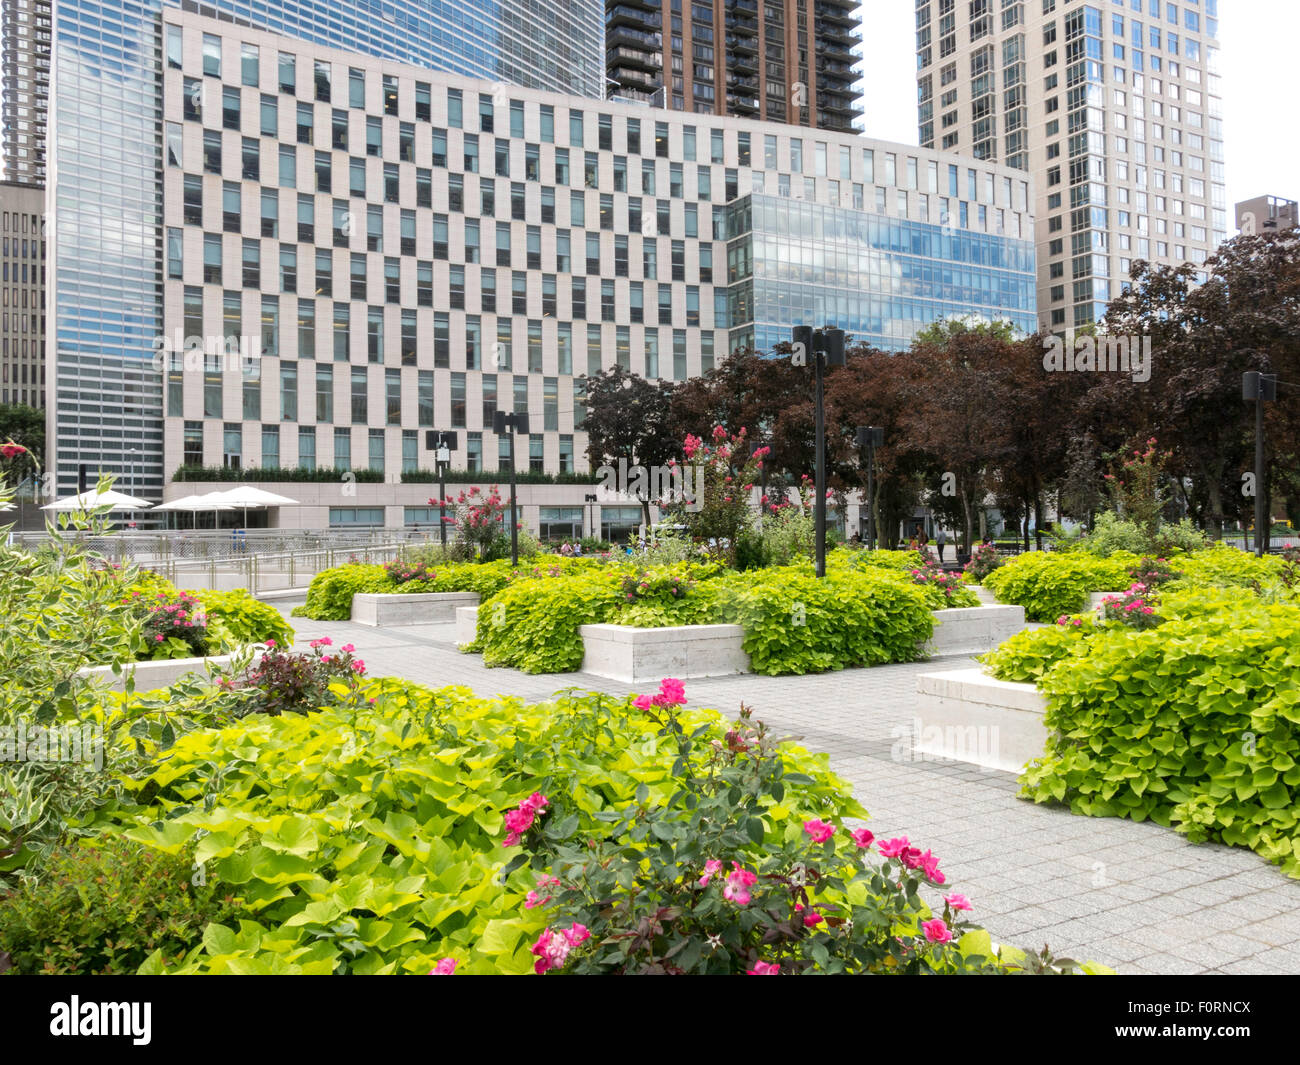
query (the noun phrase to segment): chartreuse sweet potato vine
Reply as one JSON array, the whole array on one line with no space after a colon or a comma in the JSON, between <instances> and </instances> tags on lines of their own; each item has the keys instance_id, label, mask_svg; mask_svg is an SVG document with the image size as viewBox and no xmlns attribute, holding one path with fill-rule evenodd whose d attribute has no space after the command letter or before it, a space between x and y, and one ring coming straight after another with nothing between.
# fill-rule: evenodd
<instances>
[{"instance_id":1,"label":"chartreuse sweet potato vine","mask_svg":"<svg viewBox=\"0 0 1300 1065\"><path fill-rule=\"evenodd\" d=\"M1212 840L1250 848L1300 879L1300 604L1263 599L1248 591L1211 588L1166 592L1160 600L1164 624L1141 632L1115 624L1074 623L1021 633L984 659L999 679L1035 681L1046 697L1049 740L1045 757L1027 767L1022 777L1023 794L1039 802L1062 802L1079 814L1125 817L1171 825L1194 841Z\"/></svg>"},{"instance_id":2,"label":"chartreuse sweet potato vine","mask_svg":"<svg viewBox=\"0 0 1300 1065\"><path fill-rule=\"evenodd\" d=\"M192 732L179 738L154 773L130 785L138 802L104 815L99 827L171 854L193 854L197 873L237 912L207 927L187 955L167 965L158 953L143 964L142 972L223 973L525 973L545 969L746 972L761 964L785 971L1035 971L1054 968L1050 959L992 946L987 934L961 920L967 901L943 887L937 859L902 840L885 843L888 865L847 824L866 815L820 757L775 739L746 714L730 728L716 712L570 692L533 706L512 698L481 699L464 689L430 690L392 679L372 682L318 714L242 720L237 727ZM575 891L585 863L590 892L630 890L650 908L604 917L576 896L548 901L539 891L556 879ZM627 925L643 929L633 950L609 941Z\"/></svg>"}]
</instances>

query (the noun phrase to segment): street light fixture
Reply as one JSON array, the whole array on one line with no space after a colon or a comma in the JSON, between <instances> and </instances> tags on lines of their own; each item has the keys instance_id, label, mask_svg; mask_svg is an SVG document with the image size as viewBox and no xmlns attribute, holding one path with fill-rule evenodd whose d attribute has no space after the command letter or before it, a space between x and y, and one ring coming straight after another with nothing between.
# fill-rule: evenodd
<instances>
[{"instance_id":1,"label":"street light fixture","mask_svg":"<svg viewBox=\"0 0 1300 1065\"><path fill-rule=\"evenodd\" d=\"M457 433L449 431L429 430L426 433L426 448L434 452L439 488L439 523L441 544L445 548L447 540L445 513L445 475L450 463L451 452L457 448Z\"/></svg>"},{"instance_id":2,"label":"street light fixture","mask_svg":"<svg viewBox=\"0 0 1300 1065\"><path fill-rule=\"evenodd\" d=\"M845 332L832 327L816 330L809 326L796 326L793 330L792 360L794 366L806 366L811 355L815 374L815 520L816 574L820 578L825 576L826 521L824 375L826 366L845 366Z\"/></svg>"},{"instance_id":3,"label":"street light fixture","mask_svg":"<svg viewBox=\"0 0 1300 1065\"><path fill-rule=\"evenodd\" d=\"M1256 443L1255 468L1255 528L1256 556L1261 557L1267 552L1271 535L1271 515L1266 514L1264 454L1264 401L1276 401L1278 379L1277 375L1251 371L1243 374L1243 401L1255 401Z\"/></svg>"},{"instance_id":4,"label":"street light fixture","mask_svg":"<svg viewBox=\"0 0 1300 1065\"><path fill-rule=\"evenodd\" d=\"M518 532L516 476L515 438L517 434L528 435L528 414L524 412L506 412L498 410L494 414L493 426L496 435L508 434L510 441L509 461L510 473L510 525L512 566L518 566Z\"/></svg>"}]
</instances>

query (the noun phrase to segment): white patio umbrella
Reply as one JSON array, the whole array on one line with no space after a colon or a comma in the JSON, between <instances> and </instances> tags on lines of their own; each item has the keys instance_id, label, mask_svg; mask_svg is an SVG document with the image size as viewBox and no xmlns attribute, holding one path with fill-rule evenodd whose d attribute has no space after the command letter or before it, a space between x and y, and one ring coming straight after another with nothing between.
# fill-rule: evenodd
<instances>
[{"instance_id":1,"label":"white patio umbrella","mask_svg":"<svg viewBox=\"0 0 1300 1065\"><path fill-rule=\"evenodd\" d=\"M111 510L143 510L153 508L153 503L110 490L102 492L95 490L88 490L75 496L71 496L45 505L40 509L48 511L70 511L89 510L106 507Z\"/></svg>"},{"instance_id":2,"label":"white patio umbrella","mask_svg":"<svg viewBox=\"0 0 1300 1065\"><path fill-rule=\"evenodd\" d=\"M249 485L241 485L225 491L210 493L205 497L209 500L219 502L228 506L245 510L244 519L246 524L248 509L263 509L274 506L301 506L299 501Z\"/></svg>"},{"instance_id":3,"label":"white patio umbrella","mask_svg":"<svg viewBox=\"0 0 1300 1065\"><path fill-rule=\"evenodd\" d=\"M217 493L191 495L175 499L154 508L155 512L161 511L184 512L196 513L202 511L225 511L235 509L229 505L212 499Z\"/></svg>"}]
</instances>

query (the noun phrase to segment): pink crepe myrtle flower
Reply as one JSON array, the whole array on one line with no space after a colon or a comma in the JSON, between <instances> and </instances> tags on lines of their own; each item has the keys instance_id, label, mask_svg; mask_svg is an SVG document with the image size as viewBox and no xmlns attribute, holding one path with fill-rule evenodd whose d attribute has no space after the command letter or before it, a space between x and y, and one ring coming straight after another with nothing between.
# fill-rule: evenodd
<instances>
[{"instance_id":1,"label":"pink crepe myrtle flower","mask_svg":"<svg viewBox=\"0 0 1300 1065\"><path fill-rule=\"evenodd\" d=\"M699 886L703 887L707 886L713 876L717 874L722 868L722 861L715 859L709 859L705 864L703 874L698 882Z\"/></svg>"},{"instance_id":2,"label":"pink crepe myrtle flower","mask_svg":"<svg viewBox=\"0 0 1300 1065\"><path fill-rule=\"evenodd\" d=\"M951 941L952 937L951 932L946 923L940 917L927 922L922 922L921 927L928 942L937 943L946 943Z\"/></svg>"},{"instance_id":3,"label":"pink crepe myrtle flower","mask_svg":"<svg viewBox=\"0 0 1300 1065\"><path fill-rule=\"evenodd\" d=\"M733 860L733 871L727 876L723 894L725 898L741 906L747 905L752 899L748 888L758 881L756 874L740 866L739 862Z\"/></svg>"},{"instance_id":4,"label":"pink crepe myrtle flower","mask_svg":"<svg viewBox=\"0 0 1300 1065\"><path fill-rule=\"evenodd\" d=\"M745 971L747 975L780 975L780 968L779 964L765 962L759 959L750 970Z\"/></svg>"},{"instance_id":5,"label":"pink crepe myrtle flower","mask_svg":"<svg viewBox=\"0 0 1300 1065\"><path fill-rule=\"evenodd\" d=\"M866 849L870 847L875 838L873 833L869 830L864 828L851 832L850 837L856 846L861 849Z\"/></svg>"},{"instance_id":6,"label":"pink crepe myrtle flower","mask_svg":"<svg viewBox=\"0 0 1300 1065\"><path fill-rule=\"evenodd\" d=\"M454 974L457 964L456 958L446 957L438 961L434 968L430 970L429 975L450 975Z\"/></svg>"},{"instance_id":7,"label":"pink crepe myrtle flower","mask_svg":"<svg viewBox=\"0 0 1300 1065\"><path fill-rule=\"evenodd\" d=\"M972 909L972 905L964 894L954 892L948 895L943 896L945 903L954 911L967 911Z\"/></svg>"},{"instance_id":8,"label":"pink crepe myrtle flower","mask_svg":"<svg viewBox=\"0 0 1300 1065\"><path fill-rule=\"evenodd\" d=\"M803 826L804 830L814 842L821 843L829 840L835 831L835 826L817 819L813 819L805 822Z\"/></svg>"}]
</instances>

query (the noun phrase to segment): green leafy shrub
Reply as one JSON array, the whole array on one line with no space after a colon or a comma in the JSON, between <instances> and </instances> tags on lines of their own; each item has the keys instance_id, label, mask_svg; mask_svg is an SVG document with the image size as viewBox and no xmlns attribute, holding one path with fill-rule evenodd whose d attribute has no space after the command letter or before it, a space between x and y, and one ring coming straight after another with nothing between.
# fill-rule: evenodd
<instances>
[{"instance_id":1,"label":"green leafy shrub","mask_svg":"<svg viewBox=\"0 0 1300 1065\"><path fill-rule=\"evenodd\" d=\"M1086 648L1084 641L1100 634L1090 618L1062 617L1056 625L1024 630L1006 640L995 649L978 658L985 668L997 679L1012 682L1036 682L1049 669L1068 657L1082 653Z\"/></svg>"},{"instance_id":2,"label":"green leafy shrub","mask_svg":"<svg viewBox=\"0 0 1300 1065\"><path fill-rule=\"evenodd\" d=\"M1117 551L1105 558L1095 558L1083 553L1030 552L1011 559L985 578L984 586L992 590L1000 602L1024 606L1029 621L1055 621L1059 616L1077 613L1087 606L1089 592L1097 591L1123 591L1130 582L1127 569L1139 560L1129 553Z\"/></svg>"},{"instance_id":3,"label":"green leafy shrub","mask_svg":"<svg viewBox=\"0 0 1300 1065\"><path fill-rule=\"evenodd\" d=\"M511 666L529 673L571 672L581 668L584 652L579 626L607 621L624 599L613 573L598 573L573 575L564 579L524 578L514 581L479 608L476 646L481 646L486 666Z\"/></svg>"},{"instance_id":4,"label":"green leafy shrub","mask_svg":"<svg viewBox=\"0 0 1300 1065\"><path fill-rule=\"evenodd\" d=\"M1256 584L1270 584L1278 579L1285 563L1276 556L1268 555L1260 558L1248 552L1220 543L1211 548L1182 557L1177 561L1182 576L1168 586L1179 589L1198 587L1249 588Z\"/></svg>"},{"instance_id":5,"label":"green leafy shrub","mask_svg":"<svg viewBox=\"0 0 1300 1065\"><path fill-rule=\"evenodd\" d=\"M550 855L603 848L615 837L645 851L659 848L659 836L644 829L621 830L637 810L660 811L661 831L685 811L678 801L715 747L735 748L735 729L714 711L682 710L678 720L695 753L684 763L676 741L627 699L569 693L533 706L512 698L478 699L462 688L437 691L392 680L368 682L362 701L311 715L245 719L238 728L186 735L140 790L142 805L112 814L123 835L169 853L192 855L218 890L233 897L240 920L211 924L179 964L169 964L157 953L140 968L147 973L426 973L445 958L467 973L522 973L535 971L534 946L552 920L538 902L536 876L522 866ZM744 794L733 803L725 830L729 850L754 868L773 860L804 833L803 821L817 816L837 825L865 815L842 782L827 770L827 759L786 743L763 750L768 783L759 794ZM915 935L922 904L906 890L873 899L874 882L865 880L845 886L847 905L877 910L911 938L895 964L971 969L993 955L985 933L956 949L921 945ZM1002 964L1030 969L1035 958L1008 951ZM504 846L515 829L522 847ZM736 950L732 964L745 965L744 950ZM878 923L867 936L876 951ZM682 873L699 868L683 859ZM525 806L536 811L520 824Z\"/></svg>"},{"instance_id":6,"label":"green leafy shrub","mask_svg":"<svg viewBox=\"0 0 1300 1065\"><path fill-rule=\"evenodd\" d=\"M350 618L352 598L355 594L387 592L397 590L382 565L350 563L322 571L314 577L309 587L305 605L294 610L294 614L318 620L346 620Z\"/></svg>"},{"instance_id":7,"label":"green leafy shrub","mask_svg":"<svg viewBox=\"0 0 1300 1065\"><path fill-rule=\"evenodd\" d=\"M712 582L717 621L742 624L745 633L743 646L755 672L772 675L818 672L849 667L916 660L920 655L919 647L933 634L933 621L925 591L907 583L907 576L872 571L830 570L820 581L809 566L746 572Z\"/></svg>"},{"instance_id":8,"label":"green leafy shrub","mask_svg":"<svg viewBox=\"0 0 1300 1065\"><path fill-rule=\"evenodd\" d=\"M1178 579L1182 576L1182 572L1174 569L1164 558L1154 558L1146 557L1128 570L1129 576L1136 582L1150 589L1157 589L1161 586Z\"/></svg>"},{"instance_id":9,"label":"green leafy shrub","mask_svg":"<svg viewBox=\"0 0 1300 1065\"><path fill-rule=\"evenodd\" d=\"M156 954L161 964L175 964L200 940L207 925L229 919L235 911L221 895L216 884L203 884L187 853L167 854L112 835L58 849L51 857L39 879L23 879L11 894L0 896L0 951L8 954L15 974L79 975L133 974L149 955Z\"/></svg>"},{"instance_id":10,"label":"green leafy shrub","mask_svg":"<svg viewBox=\"0 0 1300 1065\"><path fill-rule=\"evenodd\" d=\"M1204 532L1196 528L1187 517L1175 523L1165 523L1161 525L1155 538L1155 547L1160 554L1173 555L1177 553L1187 553L1203 550L1210 545L1209 539Z\"/></svg>"},{"instance_id":11,"label":"green leafy shrub","mask_svg":"<svg viewBox=\"0 0 1300 1065\"><path fill-rule=\"evenodd\" d=\"M1077 814L1126 817L1172 825L1195 841L1212 840L1251 848L1295 877L1300 874L1300 608L1245 599L1236 610L1173 619L1146 633L1119 630L1088 640L1085 651L1044 671L1037 683L1047 698L1048 753L1029 766L1022 777L1024 793L1038 802L1065 802Z\"/></svg>"},{"instance_id":12,"label":"green leafy shrub","mask_svg":"<svg viewBox=\"0 0 1300 1065\"><path fill-rule=\"evenodd\" d=\"M273 639L279 645L291 644L295 632L281 613L274 606L256 599L244 588L225 591L199 590L189 593L196 596L207 616L210 644L217 653L227 653L240 646L263 643Z\"/></svg>"}]
</instances>

